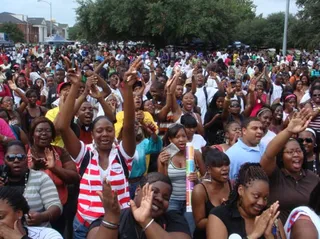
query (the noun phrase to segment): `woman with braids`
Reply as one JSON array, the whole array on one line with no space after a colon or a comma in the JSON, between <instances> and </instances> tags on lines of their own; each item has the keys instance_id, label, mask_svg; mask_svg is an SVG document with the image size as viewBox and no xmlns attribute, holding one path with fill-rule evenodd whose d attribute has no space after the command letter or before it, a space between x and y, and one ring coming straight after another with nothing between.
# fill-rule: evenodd
<instances>
[{"instance_id":1,"label":"woman with braids","mask_svg":"<svg viewBox=\"0 0 320 239\"><path fill-rule=\"evenodd\" d=\"M192 192L192 208L194 219L195 219L196 227L193 237L195 239L201 239L206 238L206 227L208 220L208 216L212 208L219 206L227 199L231 191L231 184L229 178L229 169L230 161L227 155L217 149L207 147L203 149L203 154L206 167L206 175L209 177L204 177L201 183L195 186Z\"/></svg>"},{"instance_id":2,"label":"woman with braids","mask_svg":"<svg viewBox=\"0 0 320 239\"><path fill-rule=\"evenodd\" d=\"M25 216L29 215L29 206L26 200L23 196L18 190L7 186L3 186L5 187L0 187L0 210L1 214L0 221L0 238L9 239L61 239L63 238L59 233L52 229L44 227L29 227L31 226L24 227L26 220Z\"/></svg>"},{"instance_id":3,"label":"woman with braids","mask_svg":"<svg viewBox=\"0 0 320 239\"><path fill-rule=\"evenodd\" d=\"M283 228L281 222L276 221L280 212L278 210L279 206L278 202L272 204L270 208L266 209L269 193L269 178L258 163L246 163L241 166L234 188L228 200L225 205L215 208L211 210L207 224L207 239L214 239L241 238L259 239L280 238L285 238Z\"/></svg>"},{"instance_id":4,"label":"woman with braids","mask_svg":"<svg viewBox=\"0 0 320 239\"><path fill-rule=\"evenodd\" d=\"M306 129L312 117L312 113L307 109L304 109L299 112L294 114L291 119L287 128L278 134L269 144L261 159L260 163L263 169L269 177L270 183L270 203L279 201L281 214L280 215L281 221L285 222L291 210L297 206L306 205L308 202L311 192L319 181L319 177L311 171L307 169L307 159L305 151L302 144L300 144L298 140L291 137L295 134L298 134Z\"/></svg>"}]
</instances>

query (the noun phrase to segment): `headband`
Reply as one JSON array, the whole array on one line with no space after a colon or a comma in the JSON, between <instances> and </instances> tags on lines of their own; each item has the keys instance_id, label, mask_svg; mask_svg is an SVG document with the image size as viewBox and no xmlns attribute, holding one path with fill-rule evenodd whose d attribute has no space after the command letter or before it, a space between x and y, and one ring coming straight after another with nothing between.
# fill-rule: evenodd
<instances>
[{"instance_id":1,"label":"headband","mask_svg":"<svg viewBox=\"0 0 320 239\"><path fill-rule=\"evenodd\" d=\"M286 96L284 100L286 101L288 99L292 98L296 98L296 95L294 94L289 94L291 95Z\"/></svg>"},{"instance_id":2,"label":"headband","mask_svg":"<svg viewBox=\"0 0 320 239\"><path fill-rule=\"evenodd\" d=\"M312 129L310 128L306 128L305 132L306 131L307 131L313 134L314 137L317 138L316 136L316 132Z\"/></svg>"},{"instance_id":3,"label":"headband","mask_svg":"<svg viewBox=\"0 0 320 239\"><path fill-rule=\"evenodd\" d=\"M268 107L263 107L257 114L256 116L258 117L259 116L264 112L268 111L272 112L271 109L267 108Z\"/></svg>"}]
</instances>

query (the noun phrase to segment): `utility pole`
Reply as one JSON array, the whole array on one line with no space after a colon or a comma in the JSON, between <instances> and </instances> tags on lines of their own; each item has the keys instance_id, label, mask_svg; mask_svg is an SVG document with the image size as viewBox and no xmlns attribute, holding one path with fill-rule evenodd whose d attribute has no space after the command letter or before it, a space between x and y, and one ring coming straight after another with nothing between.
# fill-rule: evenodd
<instances>
[{"instance_id":1,"label":"utility pole","mask_svg":"<svg viewBox=\"0 0 320 239\"><path fill-rule=\"evenodd\" d=\"M285 15L284 28L283 41L283 45L282 49L283 57L287 56L286 55L287 49L287 38L288 24L289 10L290 4L290 0L286 0L286 8Z\"/></svg>"}]
</instances>

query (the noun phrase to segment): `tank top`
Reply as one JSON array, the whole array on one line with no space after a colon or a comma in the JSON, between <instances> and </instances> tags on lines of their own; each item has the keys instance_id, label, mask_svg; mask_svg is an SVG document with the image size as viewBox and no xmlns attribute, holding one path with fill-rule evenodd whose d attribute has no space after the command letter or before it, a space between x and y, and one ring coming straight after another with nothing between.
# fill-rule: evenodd
<instances>
[{"instance_id":1,"label":"tank top","mask_svg":"<svg viewBox=\"0 0 320 239\"><path fill-rule=\"evenodd\" d=\"M177 168L177 167L173 165L172 159L170 159L168 167L168 177L170 178L172 185L173 188L172 193L170 199L182 201L186 200L186 168Z\"/></svg>"},{"instance_id":2,"label":"tank top","mask_svg":"<svg viewBox=\"0 0 320 239\"><path fill-rule=\"evenodd\" d=\"M208 218L209 215L211 210L216 207L211 203L210 198L207 189L203 183L201 183L206 193L205 211L206 218ZM206 235L206 230L203 230L196 228L194 232L193 239L200 239L207 238ZM230 191L232 190L230 181L228 181L228 183Z\"/></svg>"}]
</instances>

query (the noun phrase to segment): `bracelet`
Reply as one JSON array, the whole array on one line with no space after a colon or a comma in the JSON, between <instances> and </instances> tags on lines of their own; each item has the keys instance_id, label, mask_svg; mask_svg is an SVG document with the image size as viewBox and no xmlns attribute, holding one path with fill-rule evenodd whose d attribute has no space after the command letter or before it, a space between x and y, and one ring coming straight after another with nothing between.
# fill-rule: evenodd
<instances>
[{"instance_id":1,"label":"bracelet","mask_svg":"<svg viewBox=\"0 0 320 239\"><path fill-rule=\"evenodd\" d=\"M149 223L144 227L142 231L146 231L149 226L154 222L154 219L151 219Z\"/></svg>"},{"instance_id":2,"label":"bracelet","mask_svg":"<svg viewBox=\"0 0 320 239\"><path fill-rule=\"evenodd\" d=\"M2 142L6 142L8 138L6 137L8 136L4 136L2 140Z\"/></svg>"},{"instance_id":3,"label":"bracelet","mask_svg":"<svg viewBox=\"0 0 320 239\"><path fill-rule=\"evenodd\" d=\"M119 228L119 224L115 224L104 220L102 220L102 226L103 226L108 229L115 230L117 230Z\"/></svg>"}]
</instances>

